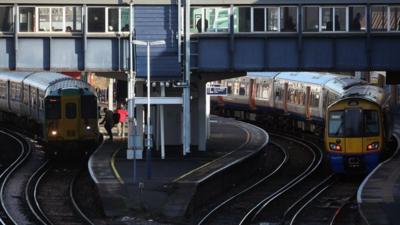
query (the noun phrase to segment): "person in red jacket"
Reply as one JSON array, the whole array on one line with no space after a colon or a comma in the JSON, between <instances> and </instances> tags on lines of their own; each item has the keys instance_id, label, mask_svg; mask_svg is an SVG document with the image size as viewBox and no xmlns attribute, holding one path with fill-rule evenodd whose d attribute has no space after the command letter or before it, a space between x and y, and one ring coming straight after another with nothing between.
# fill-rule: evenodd
<instances>
[{"instance_id":1,"label":"person in red jacket","mask_svg":"<svg viewBox=\"0 0 400 225\"><path fill-rule=\"evenodd\" d=\"M125 130L124 132L126 117L127 119L128 114L127 110L123 109L122 107L118 107L116 111L119 115L119 120L117 128L118 128L118 136L123 137L125 136Z\"/></svg>"}]
</instances>

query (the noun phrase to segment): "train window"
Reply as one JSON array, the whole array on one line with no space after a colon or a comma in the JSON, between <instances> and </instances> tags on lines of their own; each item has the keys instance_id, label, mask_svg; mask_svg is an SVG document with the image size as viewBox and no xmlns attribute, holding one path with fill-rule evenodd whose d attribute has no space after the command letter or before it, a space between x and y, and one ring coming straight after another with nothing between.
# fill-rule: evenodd
<instances>
[{"instance_id":1,"label":"train window","mask_svg":"<svg viewBox=\"0 0 400 225\"><path fill-rule=\"evenodd\" d=\"M330 136L334 136L338 137L343 136L343 131L344 117L343 119L344 114L343 111L333 111L329 113L328 130L328 135Z\"/></svg>"},{"instance_id":2,"label":"train window","mask_svg":"<svg viewBox=\"0 0 400 225\"><path fill-rule=\"evenodd\" d=\"M75 103L66 103L65 108L65 114L66 118L71 119L72 119L76 118L77 112L77 108Z\"/></svg>"},{"instance_id":3,"label":"train window","mask_svg":"<svg viewBox=\"0 0 400 225\"><path fill-rule=\"evenodd\" d=\"M365 131L365 135L368 136L378 136L380 132L379 131L379 121L378 112L373 110L364 110Z\"/></svg>"},{"instance_id":4,"label":"train window","mask_svg":"<svg viewBox=\"0 0 400 225\"><path fill-rule=\"evenodd\" d=\"M304 7L303 16L303 30L306 32L312 32L319 31L319 8L317 7Z\"/></svg>"},{"instance_id":5,"label":"train window","mask_svg":"<svg viewBox=\"0 0 400 225\"><path fill-rule=\"evenodd\" d=\"M246 91L245 87L241 86L239 90L239 95L244 96L246 95Z\"/></svg>"},{"instance_id":6,"label":"train window","mask_svg":"<svg viewBox=\"0 0 400 225\"><path fill-rule=\"evenodd\" d=\"M45 115L46 119L60 119L61 117L61 106L60 97L49 97L45 99Z\"/></svg>"},{"instance_id":7,"label":"train window","mask_svg":"<svg viewBox=\"0 0 400 225\"><path fill-rule=\"evenodd\" d=\"M344 127L345 131L345 135L351 137L359 137L363 136L363 127L362 110L358 109L347 109L349 110L345 110L345 125Z\"/></svg>"},{"instance_id":8,"label":"train window","mask_svg":"<svg viewBox=\"0 0 400 225\"><path fill-rule=\"evenodd\" d=\"M262 87L261 97L264 99L269 100L270 97L269 94L270 85L268 84L263 84Z\"/></svg>"},{"instance_id":9,"label":"train window","mask_svg":"<svg viewBox=\"0 0 400 225\"><path fill-rule=\"evenodd\" d=\"M320 97L318 93L312 92L311 93L311 107L319 107L319 101Z\"/></svg>"},{"instance_id":10,"label":"train window","mask_svg":"<svg viewBox=\"0 0 400 225\"><path fill-rule=\"evenodd\" d=\"M374 31L387 31L388 26L387 25L387 16L388 8L385 6L372 6L371 9L371 30Z\"/></svg>"},{"instance_id":11,"label":"train window","mask_svg":"<svg viewBox=\"0 0 400 225\"><path fill-rule=\"evenodd\" d=\"M251 32L251 8L249 7L238 7L240 8L235 7L234 10L234 32Z\"/></svg>"},{"instance_id":12,"label":"train window","mask_svg":"<svg viewBox=\"0 0 400 225\"><path fill-rule=\"evenodd\" d=\"M353 7L348 7L349 17L348 15L349 21L348 19L349 29L351 31L365 31L366 29L366 22L365 18L366 18L365 14L366 12L366 8L361 6L355 6Z\"/></svg>"},{"instance_id":13,"label":"train window","mask_svg":"<svg viewBox=\"0 0 400 225\"><path fill-rule=\"evenodd\" d=\"M19 31L22 32L32 32L34 31L35 23L35 19L34 21L35 15L35 8L33 7L20 7L19 10Z\"/></svg>"},{"instance_id":14,"label":"train window","mask_svg":"<svg viewBox=\"0 0 400 225\"><path fill-rule=\"evenodd\" d=\"M91 95L92 96L81 96L81 114L82 118L86 118L89 119L89 118L93 119L97 118L97 99L95 96Z\"/></svg>"},{"instance_id":15,"label":"train window","mask_svg":"<svg viewBox=\"0 0 400 225\"><path fill-rule=\"evenodd\" d=\"M0 98L5 99L6 97L6 83L1 81L0 82Z\"/></svg>"},{"instance_id":16,"label":"train window","mask_svg":"<svg viewBox=\"0 0 400 225\"><path fill-rule=\"evenodd\" d=\"M13 27L13 7L8 6L4 7L0 6L0 32L11 32L14 30Z\"/></svg>"},{"instance_id":17,"label":"train window","mask_svg":"<svg viewBox=\"0 0 400 225\"><path fill-rule=\"evenodd\" d=\"M297 30L297 7L281 7L280 10L280 28L282 32L296 32Z\"/></svg>"},{"instance_id":18,"label":"train window","mask_svg":"<svg viewBox=\"0 0 400 225\"><path fill-rule=\"evenodd\" d=\"M253 8L253 31L257 32L261 32L265 31L265 8Z\"/></svg>"},{"instance_id":19,"label":"train window","mask_svg":"<svg viewBox=\"0 0 400 225\"><path fill-rule=\"evenodd\" d=\"M393 31L400 31L400 7L391 7L390 10L390 30Z\"/></svg>"},{"instance_id":20,"label":"train window","mask_svg":"<svg viewBox=\"0 0 400 225\"><path fill-rule=\"evenodd\" d=\"M105 8L88 8L88 31L91 32L105 32Z\"/></svg>"},{"instance_id":21,"label":"train window","mask_svg":"<svg viewBox=\"0 0 400 225\"><path fill-rule=\"evenodd\" d=\"M267 31L278 31L279 29L279 25L278 21L279 17L279 8L267 8Z\"/></svg>"},{"instance_id":22,"label":"train window","mask_svg":"<svg viewBox=\"0 0 400 225\"><path fill-rule=\"evenodd\" d=\"M75 7L65 7L65 28L67 32L81 32L82 30L82 8L77 6Z\"/></svg>"}]
</instances>

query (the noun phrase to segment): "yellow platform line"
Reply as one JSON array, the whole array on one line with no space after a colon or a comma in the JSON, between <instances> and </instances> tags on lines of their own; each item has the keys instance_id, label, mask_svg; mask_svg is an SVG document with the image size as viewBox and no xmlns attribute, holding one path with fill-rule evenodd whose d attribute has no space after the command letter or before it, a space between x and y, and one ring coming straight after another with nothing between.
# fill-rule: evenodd
<instances>
[{"instance_id":1,"label":"yellow platform line","mask_svg":"<svg viewBox=\"0 0 400 225\"><path fill-rule=\"evenodd\" d=\"M122 184L124 184L124 181L120 175L117 169L116 170L115 161L116 155L118 154L122 147L119 147L121 148L117 148L119 149L117 150L112 154L111 165L113 171L115 176L116 176L117 180Z\"/></svg>"}]
</instances>

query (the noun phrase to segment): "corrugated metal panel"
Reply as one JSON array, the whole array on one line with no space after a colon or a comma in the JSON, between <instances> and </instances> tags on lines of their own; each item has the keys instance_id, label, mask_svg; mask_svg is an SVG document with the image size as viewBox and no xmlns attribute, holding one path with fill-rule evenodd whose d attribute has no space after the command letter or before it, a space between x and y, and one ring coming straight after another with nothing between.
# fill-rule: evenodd
<instances>
[{"instance_id":1,"label":"corrugated metal panel","mask_svg":"<svg viewBox=\"0 0 400 225\"><path fill-rule=\"evenodd\" d=\"M64 39L53 39L51 43L51 68L55 68L59 70L65 68L64 72L65 71L69 71L73 70L74 71L79 70L84 68L83 64L84 62L84 58L82 46L82 40L73 38L74 39L68 39L62 38Z\"/></svg>"},{"instance_id":2,"label":"corrugated metal panel","mask_svg":"<svg viewBox=\"0 0 400 225\"><path fill-rule=\"evenodd\" d=\"M7 69L15 67L15 62L14 47L13 38L0 38L0 69Z\"/></svg>"},{"instance_id":3,"label":"corrugated metal panel","mask_svg":"<svg viewBox=\"0 0 400 225\"><path fill-rule=\"evenodd\" d=\"M32 69L41 69L41 70L50 68L49 55L50 42L49 39L39 38L20 38L19 43L17 57L17 69L29 70Z\"/></svg>"},{"instance_id":4,"label":"corrugated metal panel","mask_svg":"<svg viewBox=\"0 0 400 225\"><path fill-rule=\"evenodd\" d=\"M178 43L176 38L178 26L178 13L176 5L169 5L167 6L135 6L135 19L136 39L139 40L149 41L160 40L165 40L166 44L165 46L151 46L151 76L160 78L165 77L180 77L180 67L178 61ZM136 46L136 71L138 77L145 77L147 74L147 52L145 46Z\"/></svg>"}]
</instances>

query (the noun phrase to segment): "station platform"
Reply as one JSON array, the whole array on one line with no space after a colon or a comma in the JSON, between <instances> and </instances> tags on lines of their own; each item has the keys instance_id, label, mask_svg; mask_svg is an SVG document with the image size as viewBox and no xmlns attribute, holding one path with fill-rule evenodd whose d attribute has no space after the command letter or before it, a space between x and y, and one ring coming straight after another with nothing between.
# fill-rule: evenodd
<instances>
[{"instance_id":1,"label":"station platform","mask_svg":"<svg viewBox=\"0 0 400 225\"><path fill-rule=\"evenodd\" d=\"M400 224L400 147L398 145L393 156L380 164L374 171L370 173L361 185L358 191L357 198L360 213L364 224L385 225L395 225ZM394 127L393 134L397 142L400 144L400 110L397 111L394 116Z\"/></svg>"},{"instance_id":2,"label":"station platform","mask_svg":"<svg viewBox=\"0 0 400 225\"><path fill-rule=\"evenodd\" d=\"M211 128L211 136L207 143L207 151L202 152L192 148L190 154L182 156L181 147L167 147L165 160L160 158L160 151L152 150L151 173L151 178L148 177L148 169L145 155L143 160L137 160L136 169L136 183L133 182L134 172L133 160L126 160L126 150L127 146L126 139L119 139L115 138L114 142L105 141L90 158L88 165L91 176L97 187L103 206L104 211L107 216L128 216L140 211L155 215L167 220L183 219L193 214L201 207L242 180L254 173L265 161L263 148L268 144L268 134L263 130L253 125L227 118L212 117L210 122Z\"/></svg>"}]
</instances>

